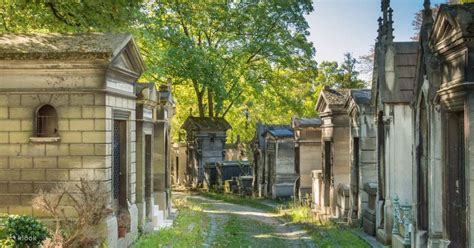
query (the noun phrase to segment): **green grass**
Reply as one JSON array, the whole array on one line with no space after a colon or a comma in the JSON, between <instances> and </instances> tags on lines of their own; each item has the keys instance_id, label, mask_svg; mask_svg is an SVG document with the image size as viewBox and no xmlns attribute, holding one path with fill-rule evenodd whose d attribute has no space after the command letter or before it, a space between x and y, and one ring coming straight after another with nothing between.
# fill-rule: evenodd
<instances>
[{"instance_id":1,"label":"green grass","mask_svg":"<svg viewBox=\"0 0 474 248\"><path fill-rule=\"evenodd\" d=\"M308 233L311 237L314 243L319 247L370 247L368 243L367 243L356 235L349 229L331 222L321 222L314 217L309 206L296 201L292 202L284 201L270 201L278 206L277 209L262 203L263 199L258 199L247 197L242 197L237 195L214 193L216 192L203 193L203 195L213 199L231 203L249 206L269 212L278 212L285 218L294 224L300 224ZM240 247L250 247L247 245L243 245Z\"/></svg>"},{"instance_id":2,"label":"green grass","mask_svg":"<svg viewBox=\"0 0 474 248\"><path fill-rule=\"evenodd\" d=\"M276 210L274 208L263 203L262 204L262 199L258 199L250 197L244 197L236 195L228 194L224 194L213 192L204 192L203 195L210 198L215 200L219 200L230 203L248 206L251 207L265 211L271 212Z\"/></svg>"},{"instance_id":3,"label":"green grass","mask_svg":"<svg viewBox=\"0 0 474 248\"><path fill-rule=\"evenodd\" d=\"M181 247L185 248L192 247L201 247L204 242L204 234L208 227L207 215L203 213L201 207L196 203L182 199L180 199L175 201L175 205L178 209L179 213L172 228L170 228L161 230L157 232L143 236L135 243L133 247L143 248L154 247Z\"/></svg>"},{"instance_id":4,"label":"green grass","mask_svg":"<svg viewBox=\"0 0 474 248\"><path fill-rule=\"evenodd\" d=\"M273 235L274 229L273 227L258 221L248 219L244 219L238 216L231 215L223 227L223 231L218 235L212 246L217 248L224 247L285 247L279 239Z\"/></svg>"},{"instance_id":5,"label":"green grass","mask_svg":"<svg viewBox=\"0 0 474 248\"><path fill-rule=\"evenodd\" d=\"M284 208L279 208L279 212L281 213L289 220L293 223L301 224L311 237L313 241L320 247L326 248L333 247L370 247L370 245L355 234L347 227L341 226L331 222L321 222L314 217L309 206L296 202L292 202Z\"/></svg>"},{"instance_id":6,"label":"green grass","mask_svg":"<svg viewBox=\"0 0 474 248\"><path fill-rule=\"evenodd\" d=\"M303 224L304 228L308 231L308 233L316 244L320 247L324 248L337 247L354 247L369 248L370 246L369 244L347 229L329 222L323 225L317 225Z\"/></svg>"}]
</instances>

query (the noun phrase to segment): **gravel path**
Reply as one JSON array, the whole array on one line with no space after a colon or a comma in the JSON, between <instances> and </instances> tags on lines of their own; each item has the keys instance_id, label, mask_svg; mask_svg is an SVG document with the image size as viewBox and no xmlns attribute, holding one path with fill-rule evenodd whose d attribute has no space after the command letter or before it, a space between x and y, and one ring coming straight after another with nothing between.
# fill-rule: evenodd
<instances>
[{"instance_id":1,"label":"gravel path","mask_svg":"<svg viewBox=\"0 0 474 248\"><path fill-rule=\"evenodd\" d=\"M211 199L201 196L188 196L189 198L193 198L202 202L203 211L207 213L210 219L210 225L205 242L204 247L212 247L214 242L230 216L234 215L239 217L253 220L261 222L271 227L273 231L272 236L281 242L282 247L315 247L315 246L311 239L303 229L297 225L289 224L278 214L272 213L246 206L228 203Z\"/></svg>"}]
</instances>

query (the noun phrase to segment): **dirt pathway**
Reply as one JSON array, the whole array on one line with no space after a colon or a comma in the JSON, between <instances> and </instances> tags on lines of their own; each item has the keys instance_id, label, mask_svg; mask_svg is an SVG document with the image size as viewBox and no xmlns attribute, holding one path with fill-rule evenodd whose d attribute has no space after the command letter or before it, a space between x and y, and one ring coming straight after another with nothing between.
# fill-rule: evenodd
<instances>
[{"instance_id":1,"label":"dirt pathway","mask_svg":"<svg viewBox=\"0 0 474 248\"><path fill-rule=\"evenodd\" d=\"M201 196L187 196L200 202L204 212L208 214L210 222L210 226L206 237L204 247L224 247L227 246L219 243L223 239L223 235L233 235L225 232L226 226L230 225L229 218L237 218L239 222L244 224L240 226L240 229L249 229L247 230L238 230L235 232L243 232L248 236L244 239L250 240L250 244L246 244L245 247L256 247L262 245L266 247L315 247L311 239L303 229L296 225L289 224L279 215L250 207L228 203L211 199ZM235 244L230 238L230 241L224 237L224 241L228 241L229 247L241 247L241 244ZM258 227L257 230L252 229L255 225L252 226L251 223L258 222L263 226ZM260 230L266 230L265 234ZM249 225L245 225L245 223L250 223Z\"/></svg>"}]
</instances>

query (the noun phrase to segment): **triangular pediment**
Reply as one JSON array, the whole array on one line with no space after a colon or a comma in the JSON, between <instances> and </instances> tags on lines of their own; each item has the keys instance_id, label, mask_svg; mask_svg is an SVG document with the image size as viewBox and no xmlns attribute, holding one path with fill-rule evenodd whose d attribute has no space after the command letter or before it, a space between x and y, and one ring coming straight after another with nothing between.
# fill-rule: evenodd
<instances>
[{"instance_id":1,"label":"triangular pediment","mask_svg":"<svg viewBox=\"0 0 474 248\"><path fill-rule=\"evenodd\" d=\"M443 6L440 10L433 26L432 35L431 33L430 42L431 46L433 47L435 51L441 51L446 49L456 41L462 38L463 34L461 26L458 20L457 13L457 9L451 7L447 7Z\"/></svg>"},{"instance_id":2,"label":"triangular pediment","mask_svg":"<svg viewBox=\"0 0 474 248\"><path fill-rule=\"evenodd\" d=\"M113 66L117 67L121 69L131 71L135 71L132 65L130 60L126 54L122 53L117 57L113 63Z\"/></svg>"},{"instance_id":3,"label":"triangular pediment","mask_svg":"<svg viewBox=\"0 0 474 248\"><path fill-rule=\"evenodd\" d=\"M143 65L143 61L140 54L133 50L135 49L134 44L130 43L125 46L125 48L116 55L112 62L112 66L116 69L122 70L128 72L128 73L132 73L140 75L143 71L144 70Z\"/></svg>"},{"instance_id":4,"label":"triangular pediment","mask_svg":"<svg viewBox=\"0 0 474 248\"><path fill-rule=\"evenodd\" d=\"M136 81L144 71L145 67L143 59L137 46L132 37L130 35L130 38L120 43L114 51L113 56L109 70L117 75L122 75L120 76L128 79L125 81Z\"/></svg>"}]
</instances>

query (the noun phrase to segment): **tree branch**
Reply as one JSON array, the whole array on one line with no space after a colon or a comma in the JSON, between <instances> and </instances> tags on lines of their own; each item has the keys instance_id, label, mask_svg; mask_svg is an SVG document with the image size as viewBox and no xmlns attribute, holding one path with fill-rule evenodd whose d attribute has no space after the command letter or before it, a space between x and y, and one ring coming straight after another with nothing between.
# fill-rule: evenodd
<instances>
[{"instance_id":1,"label":"tree branch","mask_svg":"<svg viewBox=\"0 0 474 248\"><path fill-rule=\"evenodd\" d=\"M71 23L71 22L67 20L67 18L60 14L59 10L56 7L52 2L48 2L44 3L49 7L53 14L56 18L57 19L69 26L73 26L80 27L80 24L78 23Z\"/></svg>"},{"instance_id":2,"label":"tree branch","mask_svg":"<svg viewBox=\"0 0 474 248\"><path fill-rule=\"evenodd\" d=\"M231 102L224 112L222 116L222 118L224 118L235 102L238 98L242 95L243 91L240 91L240 92Z\"/></svg>"}]
</instances>

